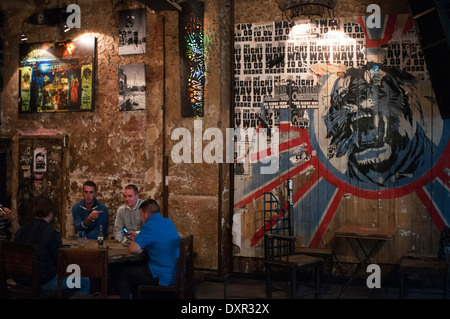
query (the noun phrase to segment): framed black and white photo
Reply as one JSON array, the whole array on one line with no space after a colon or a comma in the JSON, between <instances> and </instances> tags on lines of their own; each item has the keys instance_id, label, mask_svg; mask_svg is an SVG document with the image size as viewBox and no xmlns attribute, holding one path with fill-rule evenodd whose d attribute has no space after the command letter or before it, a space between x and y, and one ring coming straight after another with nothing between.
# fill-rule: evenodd
<instances>
[{"instance_id":1,"label":"framed black and white photo","mask_svg":"<svg viewBox=\"0 0 450 319\"><path fill-rule=\"evenodd\" d=\"M124 10L119 11L119 55L142 54L146 54L146 12L144 8L140 9L136 9Z\"/></svg>"},{"instance_id":2,"label":"framed black and white photo","mask_svg":"<svg viewBox=\"0 0 450 319\"><path fill-rule=\"evenodd\" d=\"M130 64L128 65L119 65L119 110L122 111L146 110L146 87L145 64Z\"/></svg>"}]
</instances>

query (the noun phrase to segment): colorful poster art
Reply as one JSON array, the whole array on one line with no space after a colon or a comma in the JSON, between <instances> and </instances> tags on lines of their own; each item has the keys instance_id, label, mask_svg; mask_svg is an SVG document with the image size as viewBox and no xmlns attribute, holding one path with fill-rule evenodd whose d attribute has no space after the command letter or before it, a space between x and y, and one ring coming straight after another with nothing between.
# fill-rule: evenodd
<instances>
[{"instance_id":1,"label":"colorful poster art","mask_svg":"<svg viewBox=\"0 0 450 319\"><path fill-rule=\"evenodd\" d=\"M235 25L234 79L235 128L246 130L252 128L271 135L276 130L279 140L279 148L265 153L279 158L278 171L274 174L260 174L261 161L253 161L245 171L242 164L235 163L234 226L241 231L234 234L235 254L239 256L263 256L263 243L265 219L264 193L271 193L277 198L284 213L291 212L291 230L297 241L297 245L313 247L333 246L335 229L349 223L360 225L387 226L394 227L398 234L385 255L380 257L382 262L394 262L406 252L418 249L431 250L436 242L432 240L450 221L449 163L450 149L449 145L450 125L440 115L412 18L408 15L390 15L381 17L381 29L366 27L366 17L340 18L336 26L328 20L301 20L257 24L249 23ZM420 248L415 246L420 235L424 243ZM293 186L291 199L287 187L290 182ZM258 158L259 154L248 154L247 158ZM276 229L279 225L270 222L269 228Z\"/></svg>"},{"instance_id":2,"label":"colorful poster art","mask_svg":"<svg viewBox=\"0 0 450 319\"><path fill-rule=\"evenodd\" d=\"M206 78L205 63L204 23L204 2L198 1L188 1L180 4L184 13L179 16L179 24L178 22L179 34L180 70L181 100L181 117L195 117L199 118L204 116L204 99Z\"/></svg>"},{"instance_id":3,"label":"colorful poster art","mask_svg":"<svg viewBox=\"0 0 450 319\"><path fill-rule=\"evenodd\" d=\"M95 38L80 38L82 39L42 43L20 43L19 48L19 113L83 111L94 111L94 94L93 89L95 58L95 48L96 42Z\"/></svg>"}]
</instances>

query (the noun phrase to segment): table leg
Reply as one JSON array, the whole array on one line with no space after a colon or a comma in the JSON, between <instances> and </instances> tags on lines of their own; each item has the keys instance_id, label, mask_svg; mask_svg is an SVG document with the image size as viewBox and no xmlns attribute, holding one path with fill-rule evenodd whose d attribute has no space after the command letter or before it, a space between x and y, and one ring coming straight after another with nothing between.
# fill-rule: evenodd
<instances>
[{"instance_id":1,"label":"table leg","mask_svg":"<svg viewBox=\"0 0 450 319\"><path fill-rule=\"evenodd\" d=\"M377 240L371 250L368 253L364 247L364 246L359 238L354 238L360 248L364 254L363 258L360 257L359 252L357 246L353 243L352 238L346 237L359 262L355 270L350 277L343 287L340 294L338 298L340 298L344 293L347 287L348 287L359 272L361 268L365 268L367 264L371 264L370 258L374 256L376 252L380 249L384 242L381 240Z\"/></svg>"},{"instance_id":2,"label":"table leg","mask_svg":"<svg viewBox=\"0 0 450 319\"><path fill-rule=\"evenodd\" d=\"M357 241L359 245L365 256L364 260L360 261L363 265L364 266L368 265L372 263L370 259L371 258L379 251L382 246L383 246L384 242L383 240L377 240L371 250L367 253L363 246L361 241L357 237Z\"/></svg>"}]
</instances>

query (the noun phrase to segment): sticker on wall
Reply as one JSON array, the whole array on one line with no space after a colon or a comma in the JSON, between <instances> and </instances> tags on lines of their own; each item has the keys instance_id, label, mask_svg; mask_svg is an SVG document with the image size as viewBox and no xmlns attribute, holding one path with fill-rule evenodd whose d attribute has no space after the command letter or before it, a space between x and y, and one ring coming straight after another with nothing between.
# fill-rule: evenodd
<instances>
[{"instance_id":1,"label":"sticker on wall","mask_svg":"<svg viewBox=\"0 0 450 319\"><path fill-rule=\"evenodd\" d=\"M43 148L36 148L34 151L33 171L34 172L43 173L47 171L47 154L45 149Z\"/></svg>"}]
</instances>

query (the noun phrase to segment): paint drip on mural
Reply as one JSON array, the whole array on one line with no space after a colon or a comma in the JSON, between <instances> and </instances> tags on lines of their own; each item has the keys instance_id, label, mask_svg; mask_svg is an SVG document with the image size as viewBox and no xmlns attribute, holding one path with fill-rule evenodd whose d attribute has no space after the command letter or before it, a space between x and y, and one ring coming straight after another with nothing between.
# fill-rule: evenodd
<instances>
[{"instance_id":1,"label":"paint drip on mural","mask_svg":"<svg viewBox=\"0 0 450 319\"><path fill-rule=\"evenodd\" d=\"M255 201L262 201L264 192L278 192L285 180L308 176L306 182L295 184L293 209L293 233L302 240L302 245L317 246L325 232L328 224L345 193L367 198L395 198L415 191L426 205L426 189L439 179L448 180L448 169L442 164L450 134L439 113L412 18L407 15L382 16L381 28L367 28L364 17L340 19L338 26L332 26L329 20L301 20L293 22L286 21L260 24L249 23L235 25L235 83L234 88L235 128L278 128L281 134L279 151L280 165L276 175L260 175L255 167L262 164L235 164L235 209L255 205ZM243 255L253 255L253 247L260 245L264 232L262 223L242 230L238 251ZM438 182L433 188L443 190L434 199L433 206L428 208L436 225L440 228L450 219L445 212L444 203L449 197L448 190ZM431 173L433 167L440 168Z\"/></svg>"}]
</instances>

